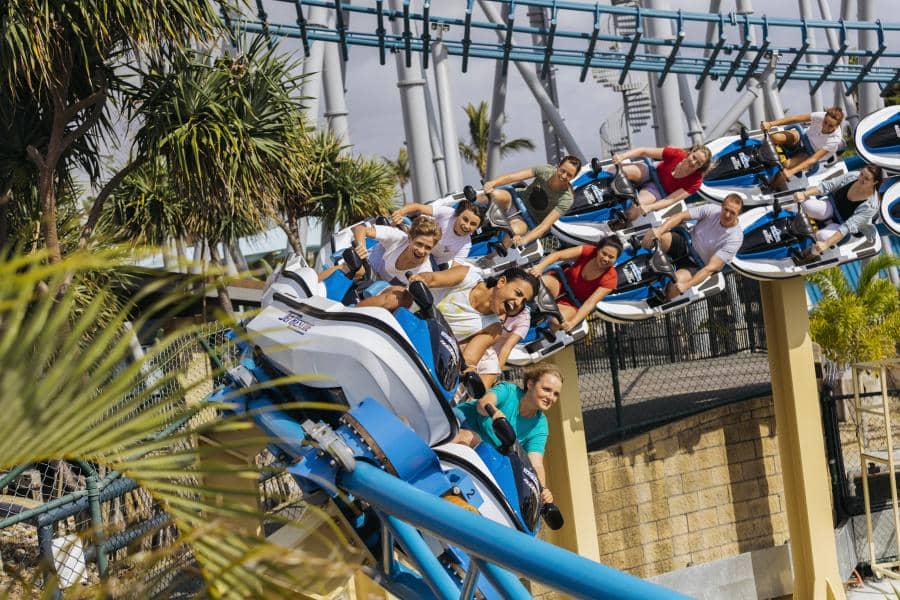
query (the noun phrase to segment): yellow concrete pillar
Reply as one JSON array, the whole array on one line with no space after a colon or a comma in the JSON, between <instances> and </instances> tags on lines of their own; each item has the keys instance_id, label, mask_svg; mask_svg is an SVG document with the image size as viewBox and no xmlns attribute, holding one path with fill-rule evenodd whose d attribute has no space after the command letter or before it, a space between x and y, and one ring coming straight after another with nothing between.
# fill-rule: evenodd
<instances>
[{"instance_id":1,"label":"yellow concrete pillar","mask_svg":"<svg viewBox=\"0 0 900 600\"><path fill-rule=\"evenodd\" d=\"M589 559L599 561L599 547L586 445L574 347L570 346L547 359L560 368L564 379L564 384L560 400L547 414L549 425L549 439L544 459L548 485L565 519L564 527L550 536L552 542Z\"/></svg>"},{"instance_id":2,"label":"yellow concrete pillar","mask_svg":"<svg viewBox=\"0 0 900 600\"><path fill-rule=\"evenodd\" d=\"M776 419L776 426L784 483L794 576L794 598L798 600L844 600L845 594L839 574L833 528L831 497L818 393L816 384L807 310L804 279L795 278L784 281L761 283L761 293Z\"/></svg>"}]
</instances>

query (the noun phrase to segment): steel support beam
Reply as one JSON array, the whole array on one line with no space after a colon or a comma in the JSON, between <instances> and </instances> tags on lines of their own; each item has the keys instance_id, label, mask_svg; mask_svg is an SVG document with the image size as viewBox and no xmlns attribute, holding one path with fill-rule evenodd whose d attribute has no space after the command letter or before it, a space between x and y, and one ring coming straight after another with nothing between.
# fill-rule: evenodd
<instances>
[{"instance_id":1,"label":"steel support beam","mask_svg":"<svg viewBox=\"0 0 900 600\"><path fill-rule=\"evenodd\" d=\"M699 91L697 103L697 116L704 130L708 125L708 113L710 100L715 93L715 82L706 77ZM708 22L706 30L706 43L710 45L714 44L718 37L718 31L717 24L713 22ZM709 5L709 14L717 14L721 12L721 0L710 0ZM708 58L711 54L712 50L708 48L704 52L704 57Z\"/></svg>"},{"instance_id":2,"label":"steel support beam","mask_svg":"<svg viewBox=\"0 0 900 600\"><path fill-rule=\"evenodd\" d=\"M853 132L859 120L857 108L852 97L846 96L843 82L834 82L834 105L844 108L846 119ZM842 0L841 11L841 18L846 21L853 19L855 11L855 0ZM828 28L825 32L829 47L832 51L836 51L841 46L836 30ZM820 15L823 20L833 21L828 0L818 0ZM846 61L842 58L839 62L842 66Z\"/></svg>"},{"instance_id":3,"label":"steel support beam","mask_svg":"<svg viewBox=\"0 0 900 600\"><path fill-rule=\"evenodd\" d=\"M501 152L503 136L503 129L505 118L505 105L508 80L501 61L496 61L493 83L493 90L490 108L490 116L488 138L488 147L486 165L486 178L489 179L498 176L501 159ZM509 6L505 4L502 8L502 20L505 21L508 17Z\"/></svg>"},{"instance_id":4,"label":"steel support beam","mask_svg":"<svg viewBox=\"0 0 900 600\"><path fill-rule=\"evenodd\" d=\"M560 145L549 116L542 110L542 125L547 163L556 164L562 156L560 152ZM529 6L527 14L530 26L540 30L546 30L548 25L545 8ZM557 109L559 105L555 76L555 68L551 67L547 69L547 77L541 79L541 83ZM546 46L546 39L544 35L536 31L532 35L532 40L535 46ZM535 73L540 77L543 70L543 65L535 64Z\"/></svg>"},{"instance_id":5,"label":"steel support beam","mask_svg":"<svg viewBox=\"0 0 900 600\"><path fill-rule=\"evenodd\" d=\"M440 194L442 196L446 195L448 191L447 176L444 155L444 150L437 113L435 109L430 86L426 70L423 69L421 75L425 83L425 91L426 108L428 115L428 124L432 155L433 155L433 166Z\"/></svg>"},{"instance_id":6,"label":"steel support beam","mask_svg":"<svg viewBox=\"0 0 900 600\"><path fill-rule=\"evenodd\" d=\"M686 138L682 118L681 102L679 97L678 82L669 78L663 81L662 85L658 85L659 74L652 74L650 78L651 82L651 87L655 88L654 122L659 126L659 145L683 146ZM671 39L673 36L671 24L668 20L648 17L645 21L645 28L649 37L659 39ZM669 0L644 0L643 6L649 9L664 10L670 10ZM648 46L648 52L656 54L665 54L664 50L657 46Z\"/></svg>"},{"instance_id":7,"label":"steel support beam","mask_svg":"<svg viewBox=\"0 0 900 600\"><path fill-rule=\"evenodd\" d=\"M453 101L448 70L447 51L440 37L432 47L435 80L437 95L441 134L443 145L447 184L448 191L453 192L461 190L463 186L463 180L458 138L453 112L455 107Z\"/></svg>"},{"instance_id":8,"label":"steel support beam","mask_svg":"<svg viewBox=\"0 0 900 600\"><path fill-rule=\"evenodd\" d=\"M585 156L572 135L567 128L563 119L550 97L542 86L537 74L530 70L526 64L516 61L515 65L526 84L543 111L548 115L567 152L583 158ZM479 0L479 4L490 22L497 24L503 23L500 16L492 5L483 0ZM499 28L496 32L502 44L506 35Z\"/></svg>"},{"instance_id":9,"label":"steel support beam","mask_svg":"<svg viewBox=\"0 0 900 600\"><path fill-rule=\"evenodd\" d=\"M414 201L423 202L439 197L432 166L433 157L431 151L429 134L427 130L428 117L425 96L425 82L421 75L420 54L414 53L407 57L404 52L397 52L395 56L403 119L411 174L412 194ZM403 19L394 19L391 24L394 35L403 35ZM401 13L403 9L403 0L390 0L390 8Z\"/></svg>"},{"instance_id":10,"label":"steel support beam","mask_svg":"<svg viewBox=\"0 0 900 600\"><path fill-rule=\"evenodd\" d=\"M310 46L310 55L304 59L302 64L304 77L301 89L302 95L306 97L304 101L305 113L311 124L316 125L318 121L319 109L319 101L322 89L322 72L324 64L324 58L325 42L315 41ZM329 26L329 18L330 12L326 7L312 6L309 10L309 15L307 19L307 27L314 26L325 28Z\"/></svg>"},{"instance_id":11,"label":"steel support beam","mask_svg":"<svg viewBox=\"0 0 900 600\"><path fill-rule=\"evenodd\" d=\"M868 115L884 107L884 103L880 95L880 87L874 83L862 83L858 86L859 100L859 114ZM859 49L875 52L878 48L878 40L876 31L866 30L860 30L858 34ZM858 0L857 8L859 21L874 22L876 18L875 0Z\"/></svg>"},{"instance_id":12,"label":"steel support beam","mask_svg":"<svg viewBox=\"0 0 900 600\"><path fill-rule=\"evenodd\" d=\"M678 87L682 108L687 120L688 126L688 136L693 144L698 144L704 141L703 128L696 113L691 85L686 74L678 74L677 79Z\"/></svg>"},{"instance_id":13,"label":"steel support beam","mask_svg":"<svg viewBox=\"0 0 900 600\"><path fill-rule=\"evenodd\" d=\"M746 110L748 110L753 103L762 97L762 84L757 77L753 77L746 87L744 92L725 114L720 119L715 126L707 131L707 139L714 139L722 136L726 134L731 126L738 121Z\"/></svg>"},{"instance_id":14,"label":"steel support beam","mask_svg":"<svg viewBox=\"0 0 900 600\"><path fill-rule=\"evenodd\" d=\"M765 106L763 97L758 97L750 104L748 116L750 123L750 129L754 129L759 126L760 122L765 120ZM752 0L735 0L736 6L736 13L740 15L753 15ZM754 27L750 26L747 38L751 45L756 45Z\"/></svg>"},{"instance_id":15,"label":"steel support beam","mask_svg":"<svg viewBox=\"0 0 900 600\"><path fill-rule=\"evenodd\" d=\"M343 71L339 44L325 44L324 57L324 66L322 77L324 87L325 109L324 115L330 131L344 145L350 145L348 118L348 111L344 92ZM329 24L335 18L330 15Z\"/></svg>"},{"instance_id":16,"label":"steel support beam","mask_svg":"<svg viewBox=\"0 0 900 600\"><path fill-rule=\"evenodd\" d=\"M813 18L811 7L811 0L798 0L800 17L808 20ZM821 90L816 90L811 96L811 109L814 111L820 111L824 110L823 99ZM816 64L818 61L816 54L807 54L805 62ZM815 35L809 35L810 49L815 49ZM814 84L810 83L808 84L810 91Z\"/></svg>"}]
</instances>

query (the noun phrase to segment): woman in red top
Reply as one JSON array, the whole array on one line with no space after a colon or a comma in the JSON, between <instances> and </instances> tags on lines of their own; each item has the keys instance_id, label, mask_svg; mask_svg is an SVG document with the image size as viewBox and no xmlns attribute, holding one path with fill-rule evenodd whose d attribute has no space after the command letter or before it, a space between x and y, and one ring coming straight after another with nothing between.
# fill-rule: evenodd
<instances>
[{"instance_id":1,"label":"woman in red top","mask_svg":"<svg viewBox=\"0 0 900 600\"><path fill-rule=\"evenodd\" d=\"M666 208L688 197L699 189L704 175L711 166L712 154L708 147L699 144L687 149L673 147L657 148L639 147L614 156L613 161L618 164L625 160L644 157L659 161L655 167L656 172L662 191L651 179L649 168L644 162L622 165L622 169L628 179L641 187L637 203L630 208L626 215L630 221L650 212Z\"/></svg>"},{"instance_id":2,"label":"woman in red top","mask_svg":"<svg viewBox=\"0 0 900 600\"><path fill-rule=\"evenodd\" d=\"M532 269L531 273L536 276L541 276L544 285L557 301L557 305L564 319L561 328L568 331L583 321L606 295L616 289L618 277L614 265L623 249L622 243L617 236L610 236L600 240L597 245L585 245L568 248L551 253ZM555 273L542 273L549 265L562 260L576 260L573 264L563 270L566 280L581 306L576 308L574 300L564 296L565 290Z\"/></svg>"}]
</instances>

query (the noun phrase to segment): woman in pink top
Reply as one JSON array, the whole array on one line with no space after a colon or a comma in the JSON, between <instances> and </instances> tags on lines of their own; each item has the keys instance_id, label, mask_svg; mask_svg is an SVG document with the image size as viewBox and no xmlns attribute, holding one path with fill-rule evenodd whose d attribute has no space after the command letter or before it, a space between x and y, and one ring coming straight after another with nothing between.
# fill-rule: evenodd
<instances>
[{"instance_id":1,"label":"woman in pink top","mask_svg":"<svg viewBox=\"0 0 900 600\"><path fill-rule=\"evenodd\" d=\"M628 159L645 158L660 161L655 167L658 180L663 189L661 189L652 181L650 169L645 162L622 165L622 170L628 179L641 187L636 203L626 213L627 219L631 221L649 212L664 209L688 197L699 189L704 175L711 167L712 154L708 147L698 144L686 149L671 147L660 148L638 147L612 157L615 164L619 164Z\"/></svg>"}]
</instances>

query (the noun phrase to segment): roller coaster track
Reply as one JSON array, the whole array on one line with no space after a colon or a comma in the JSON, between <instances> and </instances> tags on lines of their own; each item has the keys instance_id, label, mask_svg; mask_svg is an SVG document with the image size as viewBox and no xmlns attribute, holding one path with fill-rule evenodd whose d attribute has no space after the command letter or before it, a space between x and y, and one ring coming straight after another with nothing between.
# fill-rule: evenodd
<instances>
[{"instance_id":1,"label":"roller coaster track","mask_svg":"<svg viewBox=\"0 0 900 600\"><path fill-rule=\"evenodd\" d=\"M403 0L402 10L392 10L384 0L357 0L350 2L319 0L270 0L295 6L297 18L294 23L270 23L262 0L257 0L257 18L225 18L234 29L273 36L299 39L307 56L313 40L340 44L344 61L349 60L349 46L377 47L382 65L388 52L403 52L409 58L413 52L421 52L425 69L433 39L432 27L452 27L441 36L450 55L462 57L462 72L467 71L469 58L484 58L502 61L505 69L511 60L542 64L545 74L550 65L579 68L582 82L591 68L614 69L623 82L631 70L657 73L661 82L670 74L682 73L695 76L698 89L707 78L718 80L723 91L733 79L740 91L752 76L761 74L774 54L778 59L775 71L779 89L789 80L813 81L813 92L827 81L842 82L848 95L861 83L878 83L883 90L900 78L900 50L888 49L888 36L900 37L900 23L894 23L775 18L732 13L720 14L645 9L638 7L568 2L560 0L492 0L509 6L509 21L500 24L476 19L473 11L475 0L441 1L423 0L421 13L407 0ZM648 18L670 21L674 35L671 39L647 37L644 24ZM602 32L601 23L606 16L634 18L635 32ZM322 7L335 11L334 26L310 22L304 15L303 7ZM550 9L549 27L539 29L529 26L524 11L531 6ZM812 48L811 41L815 31L836 31L838 48ZM717 32L715 41L688 39L686 28L700 26L704 29L711 23ZM870 50L854 49L853 44L859 31L875 32L877 47ZM562 15L567 23L580 19L586 26L581 30L558 27ZM528 44L534 32L544 33L546 46ZM400 33L392 33L385 24L396 19L403 21ZM462 17L446 15L449 6L466 8ZM610 43L617 51L600 48L598 42ZM822 57L818 63L808 60L812 57ZM496 41L498 30L503 41ZM746 35L753 29L757 36Z\"/></svg>"}]
</instances>

